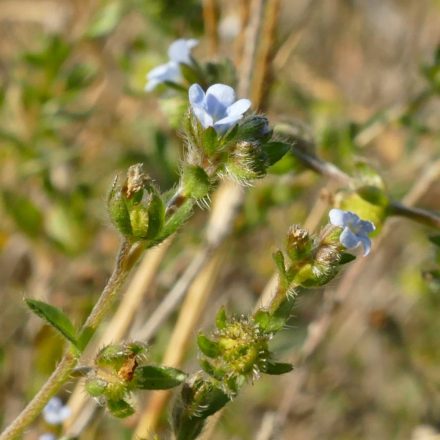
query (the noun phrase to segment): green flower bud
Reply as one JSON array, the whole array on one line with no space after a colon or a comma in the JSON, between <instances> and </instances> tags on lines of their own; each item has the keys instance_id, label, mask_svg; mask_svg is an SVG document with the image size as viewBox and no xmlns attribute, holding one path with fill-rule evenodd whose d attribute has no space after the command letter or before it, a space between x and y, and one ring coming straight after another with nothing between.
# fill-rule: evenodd
<instances>
[{"instance_id":1,"label":"green flower bud","mask_svg":"<svg viewBox=\"0 0 440 440\"><path fill-rule=\"evenodd\" d=\"M295 262L309 258L311 254L313 247L314 242L308 231L302 228L298 225L294 225L289 228L287 236L286 250L288 255L293 262Z\"/></svg>"},{"instance_id":2,"label":"green flower bud","mask_svg":"<svg viewBox=\"0 0 440 440\"><path fill-rule=\"evenodd\" d=\"M244 182L255 179L264 177L266 173L268 162L267 155L259 142L240 141L236 144L234 149L231 153L225 166L228 174L240 182Z\"/></svg>"},{"instance_id":3,"label":"green flower bud","mask_svg":"<svg viewBox=\"0 0 440 440\"><path fill-rule=\"evenodd\" d=\"M99 378L93 377L89 377L86 382L85 386L87 393L93 397L97 397L100 396L104 394L107 387L107 382L104 380Z\"/></svg>"},{"instance_id":4,"label":"green flower bud","mask_svg":"<svg viewBox=\"0 0 440 440\"><path fill-rule=\"evenodd\" d=\"M268 119L266 117L259 115L251 115L244 118L243 120L238 126L237 132L235 133L234 140L239 141L258 141L261 143L265 143L271 138L272 134L272 130L269 125Z\"/></svg>"},{"instance_id":5,"label":"green flower bud","mask_svg":"<svg viewBox=\"0 0 440 440\"><path fill-rule=\"evenodd\" d=\"M108 208L111 220L118 230L125 236L133 241L151 239L155 238L161 230L164 223L165 210L164 205L159 193L153 185L150 178L144 172L141 164L136 164L128 169L127 176L123 185L118 184L116 179L108 197Z\"/></svg>"}]
</instances>

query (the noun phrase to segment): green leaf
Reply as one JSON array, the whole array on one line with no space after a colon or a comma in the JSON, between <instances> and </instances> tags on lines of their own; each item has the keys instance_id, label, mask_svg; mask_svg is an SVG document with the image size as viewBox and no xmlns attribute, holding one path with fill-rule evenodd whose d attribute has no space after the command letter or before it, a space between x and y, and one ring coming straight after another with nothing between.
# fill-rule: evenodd
<instances>
[{"instance_id":1,"label":"green leaf","mask_svg":"<svg viewBox=\"0 0 440 440\"><path fill-rule=\"evenodd\" d=\"M267 163L269 167L277 162L289 151L290 147L288 144L282 142L274 141L273 142L269 142L263 145L263 149L267 156Z\"/></svg>"},{"instance_id":2,"label":"green leaf","mask_svg":"<svg viewBox=\"0 0 440 440\"><path fill-rule=\"evenodd\" d=\"M77 341L77 345L78 347L81 352L85 349L96 330L90 327L85 327L81 332L79 336Z\"/></svg>"},{"instance_id":3,"label":"green leaf","mask_svg":"<svg viewBox=\"0 0 440 440\"><path fill-rule=\"evenodd\" d=\"M200 333L199 334L197 338L197 343L200 350L203 354L209 357L214 358L218 357L220 354L220 349L219 345L215 342L206 337L204 334Z\"/></svg>"},{"instance_id":4,"label":"green leaf","mask_svg":"<svg viewBox=\"0 0 440 440\"><path fill-rule=\"evenodd\" d=\"M202 147L207 154L209 155L214 154L218 151L219 143L218 135L213 127L209 127L203 130L202 139L202 143L203 143Z\"/></svg>"},{"instance_id":5,"label":"green leaf","mask_svg":"<svg viewBox=\"0 0 440 440\"><path fill-rule=\"evenodd\" d=\"M216 316L215 320L216 326L220 330L225 328L227 324L227 319L226 310L224 306L222 306L217 313Z\"/></svg>"},{"instance_id":6,"label":"green leaf","mask_svg":"<svg viewBox=\"0 0 440 440\"><path fill-rule=\"evenodd\" d=\"M260 309L254 315L253 319L264 332L269 333L274 333L280 331L285 325L285 319L282 317L273 316L270 312Z\"/></svg>"},{"instance_id":7,"label":"green leaf","mask_svg":"<svg viewBox=\"0 0 440 440\"><path fill-rule=\"evenodd\" d=\"M121 3L117 1L114 1L101 8L88 29L85 35L91 38L98 38L103 37L111 33L115 29L119 22L122 16L123 11Z\"/></svg>"},{"instance_id":8,"label":"green leaf","mask_svg":"<svg viewBox=\"0 0 440 440\"><path fill-rule=\"evenodd\" d=\"M203 168L196 166L187 165L183 168L182 177L182 181L184 190L184 194L195 199L201 199L208 195L211 185L210 180Z\"/></svg>"},{"instance_id":9,"label":"green leaf","mask_svg":"<svg viewBox=\"0 0 440 440\"><path fill-rule=\"evenodd\" d=\"M201 418L206 418L211 415L218 411L225 405L230 401L230 397L226 394L219 388L213 387L206 394L203 398L200 403L200 409L198 413Z\"/></svg>"},{"instance_id":10,"label":"green leaf","mask_svg":"<svg viewBox=\"0 0 440 440\"><path fill-rule=\"evenodd\" d=\"M31 311L44 320L50 325L57 330L76 347L78 344L76 337L76 332L73 325L68 317L59 309L49 304L37 300L26 298L25 301Z\"/></svg>"},{"instance_id":11,"label":"green leaf","mask_svg":"<svg viewBox=\"0 0 440 440\"><path fill-rule=\"evenodd\" d=\"M289 363L268 362L264 367L263 372L270 375L279 375L287 373L293 370L293 366Z\"/></svg>"},{"instance_id":12,"label":"green leaf","mask_svg":"<svg viewBox=\"0 0 440 440\"><path fill-rule=\"evenodd\" d=\"M357 258L353 255L348 253L342 253L339 261L339 265L343 265L348 263L356 259Z\"/></svg>"},{"instance_id":13,"label":"green leaf","mask_svg":"<svg viewBox=\"0 0 440 440\"><path fill-rule=\"evenodd\" d=\"M131 415L135 412L134 408L124 400L120 399L121 400L108 400L107 403L107 407L110 413L114 416L120 418L125 418Z\"/></svg>"},{"instance_id":14,"label":"green leaf","mask_svg":"<svg viewBox=\"0 0 440 440\"><path fill-rule=\"evenodd\" d=\"M39 208L28 198L9 191L3 191L4 211L12 217L17 227L23 231L27 235L31 237L36 237L43 233L43 222L44 220L43 215Z\"/></svg>"},{"instance_id":15,"label":"green leaf","mask_svg":"<svg viewBox=\"0 0 440 440\"><path fill-rule=\"evenodd\" d=\"M440 235L436 235L434 236L430 236L429 239L433 244L439 247L440 247Z\"/></svg>"},{"instance_id":16,"label":"green leaf","mask_svg":"<svg viewBox=\"0 0 440 440\"><path fill-rule=\"evenodd\" d=\"M382 189L375 186L367 185L357 188L357 193L365 200L370 203L377 206L385 207L389 204L388 198Z\"/></svg>"},{"instance_id":17,"label":"green leaf","mask_svg":"<svg viewBox=\"0 0 440 440\"><path fill-rule=\"evenodd\" d=\"M134 375L134 386L139 389L160 390L170 389L180 385L185 380L187 375L180 370L174 368L161 366L144 366L136 368Z\"/></svg>"},{"instance_id":18,"label":"green leaf","mask_svg":"<svg viewBox=\"0 0 440 440\"><path fill-rule=\"evenodd\" d=\"M275 263L281 276L286 279L287 277L285 265L284 257L283 253L279 250L278 249L272 256Z\"/></svg>"},{"instance_id":19,"label":"green leaf","mask_svg":"<svg viewBox=\"0 0 440 440\"><path fill-rule=\"evenodd\" d=\"M166 238L175 232L191 217L194 204L194 200L191 199L184 202L171 216L166 222L163 228L161 233L154 241L154 243L163 241Z\"/></svg>"}]
</instances>

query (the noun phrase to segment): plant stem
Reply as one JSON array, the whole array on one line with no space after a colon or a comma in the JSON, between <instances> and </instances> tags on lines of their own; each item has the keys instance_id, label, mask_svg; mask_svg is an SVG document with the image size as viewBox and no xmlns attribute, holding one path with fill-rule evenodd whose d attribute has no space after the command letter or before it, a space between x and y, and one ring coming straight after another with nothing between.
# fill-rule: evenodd
<instances>
[{"instance_id":1,"label":"plant stem","mask_svg":"<svg viewBox=\"0 0 440 440\"><path fill-rule=\"evenodd\" d=\"M24 431L39 415L51 397L53 397L64 383L68 381L74 368L77 365L78 359L69 348L54 371L43 386L24 409L0 436L0 440L13 440L19 437ZM124 239L121 245L116 261L115 267L100 297L91 312L81 330L82 333L86 329L91 329L90 336L94 332L106 314L135 261L142 254L137 247L133 246Z\"/></svg>"}]
</instances>

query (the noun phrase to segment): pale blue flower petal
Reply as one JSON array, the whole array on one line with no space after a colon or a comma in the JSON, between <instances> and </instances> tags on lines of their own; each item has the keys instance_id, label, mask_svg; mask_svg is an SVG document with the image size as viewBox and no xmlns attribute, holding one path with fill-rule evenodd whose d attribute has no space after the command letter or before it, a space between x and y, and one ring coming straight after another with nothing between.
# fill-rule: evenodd
<instances>
[{"instance_id":1,"label":"pale blue flower petal","mask_svg":"<svg viewBox=\"0 0 440 440\"><path fill-rule=\"evenodd\" d=\"M203 107L197 106L192 106L192 109L195 115L201 124L205 129L214 125L214 123L213 119L206 111Z\"/></svg>"},{"instance_id":2,"label":"pale blue flower petal","mask_svg":"<svg viewBox=\"0 0 440 440\"><path fill-rule=\"evenodd\" d=\"M361 220L361 230L364 234L368 234L372 232L376 229L374 224L373 223L369 221Z\"/></svg>"},{"instance_id":3,"label":"pale blue flower petal","mask_svg":"<svg viewBox=\"0 0 440 440\"><path fill-rule=\"evenodd\" d=\"M226 116L226 108L233 104L235 100L235 93L232 87L222 84L216 84L211 86L207 89L206 96L206 108L208 113L212 115L214 119L220 119Z\"/></svg>"},{"instance_id":4,"label":"pale blue flower petal","mask_svg":"<svg viewBox=\"0 0 440 440\"><path fill-rule=\"evenodd\" d=\"M366 256L370 253L371 247L371 241L368 237L364 236L361 236L360 235L359 240L363 247L364 251L364 256Z\"/></svg>"},{"instance_id":5,"label":"pale blue flower petal","mask_svg":"<svg viewBox=\"0 0 440 440\"><path fill-rule=\"evenodd\" d=\"M50 433L44 433L38 437L38 440L56 440L56 438L54 434Z\"/></svg>"},{"instance_id":6,"label":"pale blue flower petal","mask_svg":"<svg viewBox=\"0 0 440 440\"><path fill-rule=\"evenodd\" d=\"M239 99L239 100L229 106L226 110L227 115L229 116L236 115L242 117L243 114L249 109L251 105L251 101L247 99Z\"/></svg>"},{"instance_id":7,"label":"pale blue flower petal","mask_svg":"<svg viewBox=\"0 0 440 440\"><path fill-rule=\"evenodd\" d=\"M189 90L189 99L193 112L204 128L211 126L220 134L224 134L230 128L236 124L243 117L243 113L249 109L251 102L246 99L241 99L234 103L235 99L235 92L231 87L223 84L216 84L209 87L205 94L202 88L197 84L193 84Z\"/></svg>"},{"instance_id":8,"label":"pale blue flower petal","mask_svg":"<svg viewBox=\"0 0 440 440\"><path fill-rule=\"evenodd\" d=\"M156 86L167 81L178 83L181 79L181 75L179 67L176 63L172 62L167 63L156 67L150 71L147 75L147 79L148 81L145 87L146 90L149 91L153 90Z\"/></svg>"},{"instance_id":9,"label":"pale blue flower petal","mask_svg":"<svg viewBox=\"0 0 440 440\"><path fill-rule=\"evenodd\" d=\"M202 88L198 84L194 84L192 85L191 85L188 92L189 96L189 99L191 106L197 106L201 107L204 105L205 95L205 94Z\"/></svg>"},{"instance_id":10,"label":"pale blue flower petal","mask_svg":"<svg viewBox=\"0 0 440 440\"><path fill-rule=\"evenodd\" d=\"M70 416L71 412L69 406L64 406L60 398L56 397L52 397L46 405L43 410L43 417L48 424L57 425L62 423Z\"/></svg>"},{"instance_id":11,"label":"pale blue flower petal","mask_svg":"<svg viewBox=\"0 0 440 440\"><path fill-rule=\"evenodd\" d=\"M360 243L360 241L358 237L347 227L345 227L340 236L340 241L344 247L345 246L347 249L351 249L357 247Z\"/></svg>"},{"instance_id":12,"label":"pale blue flower petal","mask_svg":"<svg viewBox=\"0 0 440 440\"><path fill-rule=\"evenodd\" d=\"M220 120L215 122L214 125L213 125L217 132L221 134L225 133L228 129L234 126L243 116L244 115L230 115Z\"/></svg>"},{"instance_id":13,"label":"pale blue flower petal","mask_svg":"<svg viewBox=\"0 0 440 440\"><path fill-rule=\"evenodd\" d=\"M169 58L176 63L191 64L191 49L198 45L198 40L192 39L178 39L169 46L168 53Z\"/></svg>"},{"instance_id":14,"label":"pale blue flower petal","mask_svg":"<svg viewBox=\"0 0 440 440\"><path fill-rule=\"evenodd\" d=\"M347 212L339 209L334 208L330 210L329 215L330 223L335 226L341 227L345 227L347 223Z\"/></svg>"}]
</instances>

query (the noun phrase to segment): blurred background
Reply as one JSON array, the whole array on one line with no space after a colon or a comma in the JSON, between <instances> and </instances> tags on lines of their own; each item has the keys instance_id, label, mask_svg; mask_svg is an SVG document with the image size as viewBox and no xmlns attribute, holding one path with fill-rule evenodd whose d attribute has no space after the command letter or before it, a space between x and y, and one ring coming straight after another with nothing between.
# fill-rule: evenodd
<instances>
[{"instance_id":1,"label":"blurred background","mask_svg":"<svg viewBox=\"0 0 440 440\"><path fill-rule=\"evenodd\" d=\"M163 191L177 183L181 143L177 129L183 101L172 94L145 93L145 73L166 61L167 46L178 37L200 39L194 54L198 60L229 58L239 65L244 23L254 11L249 0L199 1L195 0L0 0L0 425L9 422L42 385L63 352L63 341L24 308L23 297L28 296L58 305L79 325L93 306L111 271L119 240L106 215L105 199L115 175L140 161ZM351 294L333 316L324 341L295 372L281 377L265 377L248 387L224 412L211 439L339 439L440 439L440 255L427 236L436 232L406 219L392 219L373 244L375 252L339 276L326 290L311 291L298 299L291 325L272 342L282 360L294 360L307 337L308 325L320 316L326 297L344 289ZM355 159L363 158L381 174L392 197L432 210L440 210L440 102L432 90L433 66L440 37L440 2L436 0L284 0L278 6L276 32L270 47L270 67L260 107L274 121L294 123L315 144L318 155L351 173ZM222 252L224 256L211 295L197 328L210 330L217 307L224 303L233 314L251 311L272 274L271 252L282 245L289 225L299 223L314 229L326 221L327 209L337 195L329 182L286 161L265 179L246 190L245 201ZM203 243L202 230L210 211L199 210L166 253L154 283L147 288L133 325L138 330L165 296ZM80 439L129 439L137 417L119 421L101 411L81 432ZM177 317L173 314L152 339L151 359L161 362ZM192 342L182 369L191 372L197 368L196 347ZM40 419L27 435L33 439L46 430ZM272 414L284 414L277 429L269 426ZM158 429L162 438L168 438L165 413ZM71 382L61 395L67 399L75 384ZM147 392L137 403L143 407Z\"/></svg>"}]
</instances>

